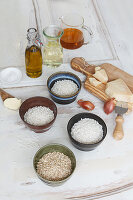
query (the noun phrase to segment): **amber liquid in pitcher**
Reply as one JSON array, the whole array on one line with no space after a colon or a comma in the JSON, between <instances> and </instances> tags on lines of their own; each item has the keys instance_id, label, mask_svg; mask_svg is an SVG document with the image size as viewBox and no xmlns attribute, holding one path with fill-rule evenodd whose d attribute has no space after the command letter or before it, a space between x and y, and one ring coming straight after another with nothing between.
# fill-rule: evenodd
<instances>
[{"instance_id":1,"label":"amber liquid in pitcher","mask_svg":"<svg viewBox=\"0 0 133 200\"><path fill-rule=\"evenodd\" d=\"M64 33L63 36L62 36L60 41L63 48L70 49L76 49L82 46L84 42L84 39L82 31L78 30L80 29L70 28L66 28L68 29L64 29Z\"/></svg>"},{"instance_id":2,"label":"amber liquid in pitcher","mask_svg":"<svg viewBox=\"0 0 133 200\"><path fill-rule=\"evenodd\" d=\"M25 53L25 57L26 71L27 75L32 78L35 78L39 77L42 73L42 56L41 49L34 45L30 46L32 47L27 47Z\"/></svg>"}]
</instances>

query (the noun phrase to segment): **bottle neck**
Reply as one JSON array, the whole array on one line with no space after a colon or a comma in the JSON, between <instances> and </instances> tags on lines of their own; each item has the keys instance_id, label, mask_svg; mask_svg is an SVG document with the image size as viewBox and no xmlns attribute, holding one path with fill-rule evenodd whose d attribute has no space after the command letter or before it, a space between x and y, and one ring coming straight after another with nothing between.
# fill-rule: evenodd
<instances>
[{"instance_id":1,"label":"bottle neck","mask_svg":"<svg viewBox=\"0 0 133 200\"><path fill-rule=\"evenodd\" d=\"M35 42L37 38L37 30L35 28L31 28L29 29L28 29L27 33L28 45L26 46L30 47L34 45L37 46L37 44Z\"/></svg>"}]
</instances>

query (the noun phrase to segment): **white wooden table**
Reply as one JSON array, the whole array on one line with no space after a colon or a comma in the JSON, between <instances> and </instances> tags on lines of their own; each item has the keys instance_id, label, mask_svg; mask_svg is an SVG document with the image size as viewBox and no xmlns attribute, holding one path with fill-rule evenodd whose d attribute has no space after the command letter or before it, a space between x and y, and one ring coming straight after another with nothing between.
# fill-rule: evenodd
<instances>
[{"instance_id":1,"label":"white wooden table","mask_svg":"<svg viewBox=\"0 0 133 200\"><path fill-rule=\"evenodd\" d=\"M90 94L83 87L77 99L82 98L94 102L95 106L93 113L98 115L106 122L108 129L108 133L106 138L102 144L95 150L90 152L82 152L73 147L68 138L66 127L69 120L73 115L85 111L77 105L76 101L69 105L61 105L57 104L58 112L57 120L49 131L43 134L36 134L25 127L19 116L18 112L8 110L3 107L3 103L0 99L0 156L1 160L0 167L0 200L24 200L83 199L95 199L102 198L106 200L132 200L133 196L133 126L132 122L133 118L133 113L124 116L125 121L124 126L125 138L121 141L115 141L112 136L112 131L115 125L115 113L108 116L103 112L103 102ZM49 97L46 85L47 78L53 73L57 71L71 71L76 74L84 81L85 77L81 74L72 70L69 63L72 57L79 56L84 56L89 63L98 64L107 62L111 63L133 75L133 27L132 23L133 19L133 14L132 10L133 4L131 0L123 1L125 0L70 0L66 1L58 0L14 0L10 1L6 0L0 2L0 23L1 21L0 42L0 72L4 67L11 66L15 66L20 68L23 74L23 80L18 84L10 85L0 82L0 86L13 95L24 100L33 96L42 96ZM24 53L26 42L26 31L28 27L35 25L35 20L41 35L41 29L51 23L58 23L58 17L68 12L73 12L74 8L78 12L85 18L85 24L91 27L94 33L94 37L92 43L75 51L64 50L64 64L57 69L53 69L43 66L43 75L38 79L33 80L25 76ZM54 188L48 186L38 179L33 169L32 163L34 155L39 148L46 144L54 142L64 144L70 148L75 154L77 161L77 165L74 175L64 185Z\"/></svg>"}]
</instances>

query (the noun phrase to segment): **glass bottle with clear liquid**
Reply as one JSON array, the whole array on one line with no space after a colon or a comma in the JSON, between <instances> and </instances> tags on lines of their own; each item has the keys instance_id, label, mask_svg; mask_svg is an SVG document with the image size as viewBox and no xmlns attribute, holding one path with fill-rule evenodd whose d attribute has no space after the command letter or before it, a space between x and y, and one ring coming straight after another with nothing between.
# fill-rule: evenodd
<instances>
[{"instance_id":1,"label":"glass bottle with clear liquid","mask_svg":"<svg viewBox=\"0 0 133 200\"><path fill-rule=\"evenodd\" d=\"M43 33L45 37L45 41L43 53L43 62L44 64L49 66L56 67L62 64L63 62L63 49L60 43L60 39L63 34L63 30L55 25L51 25L43 29Z\"/></svg>"},{"instance_id":2,"label":"glass bottle with clear liquid","mask_svg":"<svg viewBox=\"0 0 133 200\"><path fill-rule=\"evenodd\" d=\"M42 56L41 49L39 45L40 44L36 42L37 40L37 30L35 28L31 28L26 32L28 32L27 35L28 43L27 47L25 51L25 57L26 73L27 75L32 78L36 78L40 76L41 76L42 72Z\"/></svg>"}]
</instances>

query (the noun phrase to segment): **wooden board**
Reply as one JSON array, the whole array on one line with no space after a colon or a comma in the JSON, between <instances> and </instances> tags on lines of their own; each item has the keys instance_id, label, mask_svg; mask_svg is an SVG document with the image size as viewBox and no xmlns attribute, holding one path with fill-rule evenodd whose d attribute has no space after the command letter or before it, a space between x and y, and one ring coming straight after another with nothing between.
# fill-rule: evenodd
<instances>
[{"instance_id":1,"label":"wooden board","mask_svg":"<svg viewBox=\"0 0 133 200\"><path fill-rule=\"evenodd\" d=\"M86 80L84 85L86 89L100 99L104 101L106 101L111 98L105 93L106 84L102 84L96 87L90 84L89 79L95 72L95 65L91 65L87 63L84 59L85 58L75 57L77 58L73 58L71 62L71 65L73 69L82 73L86 75ZM123 79L124 81L133 93L133 76L116 67L111 64L107 63L105 63L99 66L102 67L100 68L105 69L105 70L108 76L109 81L112 81L119 78ZM132 110L133 108L133 104L129 103L129 109Z\"/></svg>"}]
</instances>

